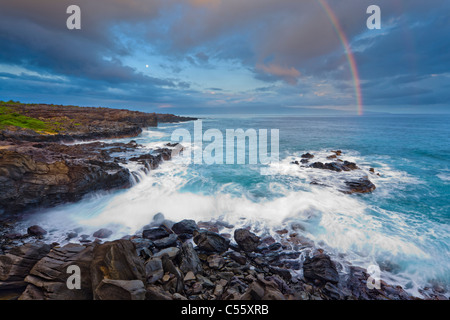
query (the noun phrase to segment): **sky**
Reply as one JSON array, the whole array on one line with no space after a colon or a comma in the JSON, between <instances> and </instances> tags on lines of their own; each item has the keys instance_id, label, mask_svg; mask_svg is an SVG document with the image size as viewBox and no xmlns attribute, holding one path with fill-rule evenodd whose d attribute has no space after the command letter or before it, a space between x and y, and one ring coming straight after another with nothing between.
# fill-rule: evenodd
<instances>
[{"instance_id":1,"label":"sky","mask_svg":"<svg viewBox=\"0 0 450 320\"><path fill-rule=\"evenodd\" d=\"M380 113L450 113L450 0L144 0L0 0L0 100L17 100L23 102L123 108L142 111L188 115L203 114L347 114L351 115ZM69 30L65 24L70 15L66 13L67 7L76 4L81 8L81 30ZM370 15L366 11L371 4L381 8L381 29L368 30L366 22Z\"/></svg>"}]
</instances>

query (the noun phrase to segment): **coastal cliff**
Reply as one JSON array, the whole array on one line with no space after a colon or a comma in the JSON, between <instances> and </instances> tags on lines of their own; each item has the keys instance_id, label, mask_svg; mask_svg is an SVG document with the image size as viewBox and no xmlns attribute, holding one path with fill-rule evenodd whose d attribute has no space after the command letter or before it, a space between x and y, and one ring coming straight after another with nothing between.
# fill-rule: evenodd
<instances>
[{"instance_id":1,"label":"coastal cliff","mask_svg":"<svg viewBox=\"0 0 450 320\"><path fill-rule=\"evenodd\" d=\"M181 117L173 115L159 115L134 111L103 108L89 108L73 106L63 106L36 104L1 103L0 108L0 213L12 214L39 207L49 207L68 202L78 201L89 192L119 188L127 188L130 184L130 171L122 165L128 161L116 153L125 152L139 154L139 146L133 141L128 144L96 142L77 144L66 144L72 142L90 141L100 139L131 137L139 135L145 127L156 127L158 122L171 122L192 120L195 118ZM147 156L152 158L152 167L155 168L164 157L157 154L168 150L155 150L154 154Z\"/></svg>"}]
</instances>

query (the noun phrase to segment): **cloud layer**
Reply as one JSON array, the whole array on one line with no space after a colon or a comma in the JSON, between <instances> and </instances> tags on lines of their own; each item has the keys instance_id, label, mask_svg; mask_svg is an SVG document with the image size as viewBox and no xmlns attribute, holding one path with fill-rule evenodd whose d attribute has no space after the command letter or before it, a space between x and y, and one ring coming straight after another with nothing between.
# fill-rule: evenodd
<instances>
[{"instance_id":1,"label":"cloud layer","mask_svg":"<svg viewBox=\"0 0 450 320\"><path fill-rule=\"evenodd\" d=\"M272 110L323 107L355 111L355 96L351 72L344 48L328 15L319 1L277 0L128 0L77 0L82 12L82 30L66 29L66 9L73 1L30 0L0 1L0 98L48 102L130 107L153 111L159 108L189 111L199 107L215 111L237 108L248 110L259 108ZM374 1L327 1L349 41L355 57L361 79L364 103L367 110L400 112L447 111L449 98L450 56L450 24L446 14L450 8L450 2L443 0L393 0L375 1L382 9L382 30L366 29L366 9Z\"/></svg>"}]
</instances>

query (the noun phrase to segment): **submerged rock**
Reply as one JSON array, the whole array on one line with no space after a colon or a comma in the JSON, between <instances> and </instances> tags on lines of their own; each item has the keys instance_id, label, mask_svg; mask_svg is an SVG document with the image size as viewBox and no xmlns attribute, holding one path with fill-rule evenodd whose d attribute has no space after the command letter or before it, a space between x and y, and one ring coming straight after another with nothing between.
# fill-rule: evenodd
<instances>
[{"instance_id":1,"label":"submerged rock","mask_svg":"<svg viewBox=\"0 0 450 320\"><path fill-rule=\"evenodd\" d=\"M339 162L340 161L336 162L326 163L318 162L314 162L314 163L310 165L310 167L318 169L325 169L334 171L338 172L345 171L349 171L359 169L359 168L355 163L347 161Z\"/></svg>"},{"instance_id":2,"label":"submerged rock","mask_svg":"<svg viewBox=\"0 0 450 320\"><path fill-rule=\"evenodd\" d=\"M310 159L314 158L314 155L313 155L309 153L304 153L306 154L302 154L301 157L301 158L306 159Z\"/></svg>"},{"instance_id":3,"label":"submerged rock","mask_svg":"<svg viewBox=\"0 0 450 320\"><path fill-rule=\"evenodd\" d=\"M346 181L345 183L348 188L349 189L342 191L345 193L350 193L348 194L355 193L369 193L375 190L376 186L367 178L369 177L363 177L358 180L350 181Z\"/></svg>"}]
</instances>

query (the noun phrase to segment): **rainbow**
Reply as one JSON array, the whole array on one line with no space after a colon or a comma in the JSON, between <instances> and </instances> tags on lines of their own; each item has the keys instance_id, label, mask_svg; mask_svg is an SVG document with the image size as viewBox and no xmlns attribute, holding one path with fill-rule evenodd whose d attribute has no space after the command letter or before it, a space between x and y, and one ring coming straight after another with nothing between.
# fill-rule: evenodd
<instances>
[{"instance_id":1,"label":"rainbow","mask_svg":"<svg viewBox=\"0 0 450 320\"><path fill-rule=\"evenodd\" d=\"M352 51L348 40L336 16L329 5L325 0L317 0L326 13L330 20L340 40L344 47L349 64L353 79L355 91L357 108L358 115L363 115L363 101L362 97L360 80L356 62L354 55Z\"/></svg>"}]
</instances>

